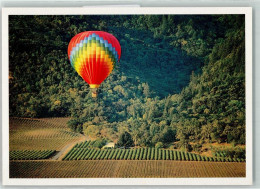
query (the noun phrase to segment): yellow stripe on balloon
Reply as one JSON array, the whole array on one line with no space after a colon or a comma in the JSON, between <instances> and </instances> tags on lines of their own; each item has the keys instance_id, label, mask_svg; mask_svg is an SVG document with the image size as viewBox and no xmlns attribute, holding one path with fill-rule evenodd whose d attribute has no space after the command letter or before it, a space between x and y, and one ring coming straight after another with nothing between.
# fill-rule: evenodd
<instances>
[{"instance_id":1,"label":"yellow stripe on balloon","mask_svg":"<svg viewBox=\"0 0 260 189\"><path fill-rule=\"evenodd\" d=\"M74 65L75 69L80 76L81 76L84 74L84 70L85 68L90 69L93 67L88 63L90 63L94 60L92 59L100 58L102 62L102 59L104 59L105 66L109 69L109 71L108 75L112 72L113 68L113 61L109 54L105 53L107 52L101 49L103 49L99 44L93 43L87 43L87 45L84 45L82 49L80 51L82 52L78 52L78 55L74 62ZM94 56L95 54L95 58Z\"/></svg>"},{"instance_id":2,"label":"yellow stripe on balloon","mask_svg":"<svg viewBox=\"0 0 260 189\"><path fill-rule=\"evenodd\" d=\"M108 68L109 66L109 72L110 74L113 68L113 64L112 60L107 53L105 56L105 61L106 59L105 63L106 61Z\"/></svg>"},{"instance_id":3,"label":"yellow stripe on balloon","mask_svg":"<svg viewBox=\"0 0 260 189\"><path fill-rule=\"evenodd\" d=\"M75 69L80 76L81 74L80 69L81 65L81 61L79 57L77 57L75 61L75 66L74 64L75 68Z\"/></svg>"}]
</instances>

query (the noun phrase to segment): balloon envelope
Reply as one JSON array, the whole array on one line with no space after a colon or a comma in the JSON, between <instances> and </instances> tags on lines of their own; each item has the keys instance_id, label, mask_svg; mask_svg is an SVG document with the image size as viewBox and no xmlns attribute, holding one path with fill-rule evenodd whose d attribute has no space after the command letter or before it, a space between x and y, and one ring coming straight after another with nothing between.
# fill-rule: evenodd
<instances>
[{"instance_id":1,"label":"balloon envelope","mask_svg":"<svg viewBox=\"0 0 260 189\"><path fill-rule=\"evenodd\" d=\"M77 34L73 37L70 42L68 48L68 56L72 66L83 79L89 84L91 88L98 88L101 83L105 80L112 71L114 67L116 62L119 62L121 54L121 47L117 39L111 34L106 32L100 31L88 31Z\"/></svg>"}]
</instances>

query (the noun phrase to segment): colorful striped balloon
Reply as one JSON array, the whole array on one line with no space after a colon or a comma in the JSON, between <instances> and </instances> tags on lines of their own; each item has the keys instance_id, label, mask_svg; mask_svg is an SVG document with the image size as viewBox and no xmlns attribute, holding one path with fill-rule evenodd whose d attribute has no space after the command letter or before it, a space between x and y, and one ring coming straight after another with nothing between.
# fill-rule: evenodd
<instances>
[{"instance_id":1,"label":"colorful striped balloon","mask_svg":"<svg viewBox=\"0 0 260 189\"><path fill-rule=\"evenodd\" d=\"M100 31L88 31L77 34L73 37L70 42L68 48L68 56L72 66L77 72L90 86L90 88L98 88L103 81L107 78L112 71L114 67L116 62L119 62L121 54L121 47L117 39L111 34L106 32Z\"/></svg>"}]
</instances>

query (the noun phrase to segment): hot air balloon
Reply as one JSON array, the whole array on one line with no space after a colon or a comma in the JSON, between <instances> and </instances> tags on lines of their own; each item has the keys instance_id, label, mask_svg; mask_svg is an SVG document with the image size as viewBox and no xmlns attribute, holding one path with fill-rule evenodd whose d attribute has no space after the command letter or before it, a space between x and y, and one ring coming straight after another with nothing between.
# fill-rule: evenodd
<instances>
[{"instance_id":1,"label":"hot air balloon","mask_svg":"<svg viewBox=\"0 0 260 189\"><path fill-rule=\"evenodd\" d=\"M68 55L70 62L72 66L77 72L89 85L92 90L92 97L97 97L97 90L102 82L107 78L114 68L116 63L119 62L121 55L121 47L117 39L111 34L106 32L100 31L85 31L74 36L71 40L68 47Z\"/></svg>"}]
</instances>

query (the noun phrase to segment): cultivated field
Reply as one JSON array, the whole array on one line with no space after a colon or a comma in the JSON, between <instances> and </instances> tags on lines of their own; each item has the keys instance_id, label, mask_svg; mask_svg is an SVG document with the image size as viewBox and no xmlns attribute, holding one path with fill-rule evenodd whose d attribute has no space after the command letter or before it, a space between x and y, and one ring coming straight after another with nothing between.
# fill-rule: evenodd
<instances>
[{"instance_id":1,"label":"cultivated field","mask_svg":"<svg viewBox=\"0 0 260 189\"><path fill-rule=\"evenodd\" d=\"M174 150L165 149L151 148L143 148L121 149L97 149L92 146L95 141L86 141L77 144L66 154L63 160L173 160L190 161L194 161L227 162L243 162L246 160L242 158L234 158L227 157L223 154L212 157L202 156L198 154L193 153Z\"/></svg>"},{"instance_id":2,"label":"cultivated field","mask_svg":"<svg viewBox=\"0 0 260 189\"><path fill-rule=\"evenodd\" d=\"M148 160L95 160L63 161L43 161L40 160L36 161L10 161L10 177L13 178L98 178L113 178L117 177L122 178L131 178L135 177L148 178L168 178L172 177L176 178L181 177L245 177L245 163L219 162L203 162L181 161Z\"/></svg>"},{"instance_id":3,"label":"cultivated field","mask_svg":"<svg viewBox=\"0 0 260 189\"><path fill-rule=\"evenodd\" d=\"M66 145L79 140L82 136L79 134L74 133L69 130L66 123L70 118L49 118L37 119L15 118L10 118L9 122L10 128L10 140L9 142L11 151L16 150L60 150Z\"/></svg>"},{"instance_id":4,"label":"cultivated field","mask_svg":"<svg viewBox=\"0 0 260 189\"><path fill-rule=\"evenodd\" d=\"M10 160L33 160L46 159L51 156L55 153L55 150L25 150L21 151L23 150L18 150L16 151L10 151Z\"/></svg>"},{"instance_id":5,"label":"cultivated field","mask_svg":"<svg viewBox=\"0 0 260 189\"><path fill-rule=\"evenodd\" d=\"M165 149L146 148L124 149L97 149L92 146L94 141L86 141L86 137L72 132L68 129L66 124L69 118L28 119L22 118L10 118L10 178L105 178L111 178L115 177L122 178L132 178L136 177L145 178L161 178L192 177L245 177L245 160L236 158L226 158L222 156L211 157L201 156L197 154Z\"/></svg>"}]
</instances>

